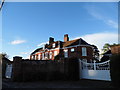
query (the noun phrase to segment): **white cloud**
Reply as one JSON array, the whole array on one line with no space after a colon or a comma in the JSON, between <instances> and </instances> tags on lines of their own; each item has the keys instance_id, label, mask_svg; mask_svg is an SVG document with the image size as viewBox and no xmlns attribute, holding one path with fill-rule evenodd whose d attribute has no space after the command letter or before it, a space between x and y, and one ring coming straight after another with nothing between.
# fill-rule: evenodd
<instances>
[{"instance_id":1,"label":"white cloud","mask_svg":"<svg viewBox=\"0 0 120 90\"><path fill-rule=\"evenodd\" d=\"M43 42L37 45L38 47L42 47L44 45L50 43L48 42Z\"/></svg>"},{"instance_id":2,"label":"white cloud","mask_svg":"<svg viewBox=\"0 0 120 90\"><path fill-rule=\"evenodd\" d=\"M19 54L31 54L28 52L22 52Z\"/></svg>"},{"instance_id":3,"label":"white cloud","mask_svg":"<svg viewBox=\"0 0 120 90\"><path fill-rule=\"evenodd\" d=\"M15 40L11 42L12 45L21 44L26 42L26 40Z\"/></svg>"},{"instance_id":4,"label":"white cloud","mask_svg":"<svg viewBox=\"0 0 120 90\"><path fill-rule=\"evenodd\" d=\"M118 34L116 33L110 33L104 32L106 33L102 32L104 33L99 33L89 34L79 37L76 38L81 38L88 42L89 44L93 44L97 46L101 53L101 50L103 47L105 43L111 43L109 44L118 43Z\"/></svg>"},{"instance_id":5,"label":"white cloud","mask_svg":"<svg viewBox=\"0 0 120 90\"><path fill-rule=\"evenodd\" d=\"M107 20L106 23L107 24L115 28L118 28L118 23L114 22L116 21L111 20Z\"/></svg>"},{"instance_id":6,"label":"white cloud","mask_svg":"<svg viewBox=\"0 0 120 90\"><path fill-rule=\"evenodd\" d=\"M90 7L92 8L85 7L86 11L87 10L89 14L97 19L102 21L106 24L114 28L118 29L118 25L117 21L115 21L111 19L110 19L99 12L99 10L94 6Z\"/></svg>"},{"instance_id":7,"label":"white cloud","mask_svg":"<svg viewBox=\"0 0 120 90\"><path fill-rule=\"evenodd\" d=\"M101 15L93 10L90 10L89 13L90 15L100 20L104 20L103 19L102 15Z\"/></svg>"}]
</instances>

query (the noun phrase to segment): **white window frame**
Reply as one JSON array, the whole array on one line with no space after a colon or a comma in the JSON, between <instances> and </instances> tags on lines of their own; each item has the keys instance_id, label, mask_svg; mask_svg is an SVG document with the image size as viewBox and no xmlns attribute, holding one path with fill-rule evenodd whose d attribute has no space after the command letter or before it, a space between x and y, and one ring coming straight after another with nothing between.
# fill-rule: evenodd
<instances>
[{"instance_id":1,"label":"white window frame","mask_svg":"<svg viewBox=\"0 0 120 90\"><path fill-rule=\"evenodd\" d=\"M54 49L55 47L55 43L54 42L52 46L53 46Z\"/></svg>"},{"instance_id":2,"label":"white window frame","mask_svg":"<svg viewBox=\"0 0 120 90\"><path fill-rule=\"evenodd\" d=\"M68 49L65 49L64 52L64 57L67 58L68 58Z\"/></svg>"},{"instance_id":3,"label":"white window frame","mask_svg":"<svg viewBox=\"0 0 120 90\"><path fill-rule=\"evenodd\" d=\"M75 50L75 48L71 48L71 52L74 52Z\"/></svg>"},{"instance_id":4,"label":"white window frame","mask_svg":"<svg viewBox=\"0 0 120 90\"><path fill-rule=\"evenodd\" d=\"M44 53L42 53L42 60L44 60Z\"/></svg>"},{"instance_id":5,"label":"white window frame","mask_svg":"<svg viewBox=\"0 0 120 90\"><path fill-rule=\"evenodd\" d=\"M41 54L38 54L38 60L40 60L41 56Z\"/></svg>"},{"instance_id":6,"label":"white window frame","mask_svg":"<svg viewBox=\"0 0 120 90\"><path fill-rule=\"evenodd\" d=\"M54 51L54 56L57 56L58 52L59 51Z\"/></svg>"},{"instance_id":7,"label":"white window frame","mask_svg":"<svg viewBox=\"0 0 120 90\"><path fill-rule=\"evenodd\" d=\"M48 52L45 52L45 59L49 58L48 57Z\"/></svg>"},{"instance_id":8,"label":"white window frame","mask_svg":"<svg viewBox=\"0 0 120 90\"><path fill-rule=\"evenodd\" d=\"M87 48L86 47L82 47L82 56L87 56Z\"/></svg>"},{"instance_id":9,"label":"white window frame","mask_svg":"<svg viewBox=\"0 0 120 90\"><path fill-rule=\"evenodd\" d=\"M34 57L33 54L31 58L33 61Z\"/></svg>"},{"instance_id":10,"label":"white window frame","mask_svg":"<svg viewBox=\"0 0 120 90\"><path fill-rule=\"evenodd\" d=\"M49 53L49 58L52 59L52 52Z\"/></svg>"}]
</instances>

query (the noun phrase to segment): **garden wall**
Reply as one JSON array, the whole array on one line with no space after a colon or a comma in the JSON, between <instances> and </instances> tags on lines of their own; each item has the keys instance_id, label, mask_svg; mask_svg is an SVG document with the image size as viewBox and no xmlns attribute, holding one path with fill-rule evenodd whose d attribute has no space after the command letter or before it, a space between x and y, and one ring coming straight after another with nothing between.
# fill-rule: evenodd
<instances>
[{"instance_id":1,"label":"garden wall","mask_svg":"<svg viewBox=\"0 0 120 90\"><path fill-rule=\"evenodd\" d=\"M14 57L13 60L13 64L12 79L14 81L32 81L36 80L34 81L39 80L55 80L60 79L58 80L64 79L64 69L65 71L64 67L65 69L64 65L64 62L52 61L48 60L50 61L46 60L25 60L21 58L23 57Z\"/></svg>"}]
</instances>

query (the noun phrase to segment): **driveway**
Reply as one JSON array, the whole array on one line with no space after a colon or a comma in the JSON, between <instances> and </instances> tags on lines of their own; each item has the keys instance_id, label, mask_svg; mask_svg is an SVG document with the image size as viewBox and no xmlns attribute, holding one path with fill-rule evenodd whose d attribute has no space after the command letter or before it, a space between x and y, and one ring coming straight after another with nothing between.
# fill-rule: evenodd
<instances>
[{"instance_id":1,"label":"driveway","mask_svg":"<svg viewBox=\"0 0 120 90\"><path fill-rule=\"evenodd\" d=\"M5 88L113 88L113 86L112 86L110 81L104 81L90 80L86 80L72 81L43 81L29 82L13 82L7 79L3 79L2 86L3 90Z\"/></svg>"}]
</instances>

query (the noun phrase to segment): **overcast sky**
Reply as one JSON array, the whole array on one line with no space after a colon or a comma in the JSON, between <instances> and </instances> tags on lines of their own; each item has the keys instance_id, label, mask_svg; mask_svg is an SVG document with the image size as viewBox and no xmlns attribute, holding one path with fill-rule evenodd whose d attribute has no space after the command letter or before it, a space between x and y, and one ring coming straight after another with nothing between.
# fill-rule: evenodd
<instances>
[{"instance_id":1,"label":"overcast sky","mask_svg":"<svg viewBox=\"0 0 120 90\"><path fill-rule=\"evenodd\" d=\"M3 42L2 52L6 52L9 56L10 60L13 56L21 56L24 58L28 58L31 52L37 48L41 47L44 43L48 42L49 38L50 37L54 37L56 41L57 40L61 40L63 41L64 34L68 34L70 38L70 40L77 38L82 38L89 43L95 45L101 50L104 44L107 43L113 44L114 43L118 43L118 3L116 2L64 2L56 2L58 3L52 2L17 2L8 2L4 4L4 7L2 13L2 36L3 34L2 40L0 36L0 38Z\"/></svg>"}]
</instances>

